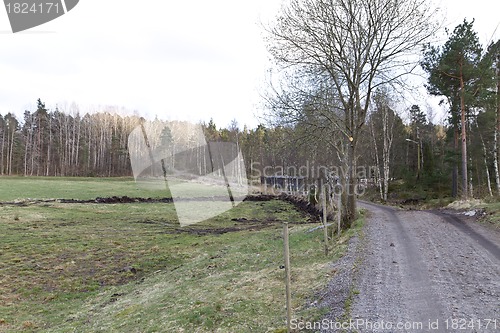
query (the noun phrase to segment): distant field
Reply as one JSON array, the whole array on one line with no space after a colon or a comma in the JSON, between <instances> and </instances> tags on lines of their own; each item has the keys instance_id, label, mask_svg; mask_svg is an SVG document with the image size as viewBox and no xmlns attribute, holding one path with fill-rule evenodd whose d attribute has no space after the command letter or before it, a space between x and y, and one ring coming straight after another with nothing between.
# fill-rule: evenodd
<instances>
[{"instance_id":1,"label":"distant field","mask_svg":"<svg viewBox=\"0 0 500 333\"><path fill-rule=\"evenodd\" d=\"M164 180L160 178L153 180L142 180L137 182L131 177L97 178L83 177L7 177L0 177L0 202L12 201L26 199L68 199L87 200L94 199L98 197L110 197L114 196L121 197L126 196L130 197L153 198L160 198L171 197L171 193L165 184ZM178 180L169 180L168 185L171 186L177 184L184 183L188 184L187 191L192 188L192 192L197 196L209 196L213 195L213 189L209 186L199 186L194 183L184 181Z\"/></svg>"},{"instance_id":2,"label":"distant field","mask_svg":"<svg viewBox=\"0 0 500 333\"><path fill-rule=\"evenodd\" d=\"M335 241L335 246L328 257L324 257L321 230L306 232L318 224L286 202L272 200L261 202L245 202L225 213L199 224L181 228L177 222L174 205L164 203L96 204L31 203L27 205L0 205L0 332L279 332L285 325L283 270L279 267L283 264L282 221L291 222L292 281L294 313L296 317L319 318L324 310L307 307L315 291L326 283L330 275L329 264L345 250L347 241L353 230ZM85 199L108 196L144 196L131 179L55 178L9 178L0 178L0 193L2 202L23 198L50 198L57 197Z\"/></svg>"},{"instance_id":3,"label":"distant field","mask_svg":"<svg viewBox=\"0 0 500 333\"><path fill-rule=\"evenodd\" d=\"M99 197L121 196L140 197L166 197L171 196L167 190L162 191L158 190L153 191L142 188L135 183L134 179L130 177L108 178L65 177L0 177L0 201L10 201L18 199L54 199L58 198L87 200Z\"/></svg>"}]
</instances>

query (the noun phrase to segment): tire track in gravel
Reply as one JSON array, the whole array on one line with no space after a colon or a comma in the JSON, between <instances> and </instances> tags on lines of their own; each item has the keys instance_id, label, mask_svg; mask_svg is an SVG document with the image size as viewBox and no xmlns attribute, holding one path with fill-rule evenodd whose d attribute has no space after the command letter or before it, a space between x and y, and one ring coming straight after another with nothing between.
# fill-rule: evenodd
<instances>
[{"instance_id":1,"label":"tire track in gravel","mask_svg":"<svg viewBox=\"0 0 500 333\"><path fill-rule=\"evenodd\" d=\"M479 233L475 230L469 225L465 223L455 215L441 212L434 212L432 213L441 217L449 222L462 231L467 234L476 241L487 250L494 256L500 261L500 247L495 244L495 243Z\"/></svg>"},{"instance_id":2,"label":"tire track in gravel","mask_svg":"<svg viewBox=\"0 0 500 333\"><path fill-rule=\"evenodd\" d=\"M370 212L365 228L366 242L363 252L363 264L353 283L357 294L353 301L350 314L353 321L361 323L355 330L361 332L500 332L500 261L496 254L499 248L500 241L496 235L484 237L468 225L459 225L460 221L428 212L418 211L400 211L387 207L366 203L359 204ZM453 321L460 323L474 321L472 325L466 326L464 330L452 326ZM498 320L496 329L491 325L485 328L488 319ZM437 323L437 327L429 328L429 322ZM407 327L395 327L399 323Z\"/></svg>"},{"instance_id":3,"label":"tire track in gravel","mask_svg":"<svg viewBox=\"0 0 500 333\"><path fill-rule=\"evenodd\" d=\"M444 320L457 320L463 323L476 322L472 326L461 329L448 326L450 332L500 332L500 260L498 256L500 249L500 240L497 235L476 224L467 224L455 216L438 214L428 212L408 211L399 213L401 218L412 223L407 223L413 235L422 245L421 253L427 264L432 283L433 291L441 298L441 304L445 305L445 316L442 321L443 326L447 326ZM485 323L489 318L497 321L496 328L491 325L487 328L478 326L480 322Z\"/></svg>"},{"instance_id":4,"label":"tire track in gravel","mask_svg":"<svg viewBox=\"0 0 500 333\"><path fill-rule=\"evenodd\" d=\"M396 211L391 208L362 203L361 206L369 210L370 214L367 220L366 231L367 241L363 265L355 285L359 292L353 303L351 314L353 320L364 323L356 327L359 332L390 332L394 331L411 332L428 326L429 320L433 321L442 316L442 307L439 300L429 287L431 281L426 268L425 262L418 249L418 245L406 226L400 219ZM393 327L400 324L412 326L400 329ZM442 329L434 332L444 332ZM367 324L372 322L373 326Z\"/></svg>"},{"instance_id":5,"label":"tire track in gravel","mask_svg":"<svg viewBox=\"0 0 500 333\"><path fill-rule=\"evenodd\" d=\"M360 202L360 206L369 210L363 232L363 240L353 239L354 244L358 243L363 246L350 246L347 256L333 266L340 269L325 291L322 304L330 306L331 312L324 318L330 322L336 322L347 315L350 323L362 323L344 329L324 328L321 332L452 332L473 332L500 333L500 261L498 257L500 250L500 233L488 229L466 218L440 212L416 211L402 211L383 206ZM354 295L349 312L344 314L337 303L350 302L348 293ZM414 327L373 327L382 323L414 324ZM350 268L355 266L356 257L363 262L358 270ZM429 327L429 319L435 325L437 320L437 326Z\"/></svg>"}]
</instances>

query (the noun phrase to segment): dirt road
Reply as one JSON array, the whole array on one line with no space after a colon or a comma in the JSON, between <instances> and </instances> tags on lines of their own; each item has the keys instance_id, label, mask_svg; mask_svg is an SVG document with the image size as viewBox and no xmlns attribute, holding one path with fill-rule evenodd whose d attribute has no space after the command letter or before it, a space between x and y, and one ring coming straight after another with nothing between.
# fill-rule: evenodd
<instances>
[{"instance_id":1,"label":"dirt road","mask_svg":"<svg viewBox=\"0 0 500 333\"><path fill-rule=\"evenodd\" d=\"M475 223L437 212L403 211L367 203L359 203L369 211L363 237L350 248L350 262L340 263L340 280L346 280L345 275L350 275L351 306L346 308L350 326L344 331L371 332L500 332L500 238L498 234ZM356 262L360 263L356 272L350 273L348 267ZM339 313L331 313L327 318L337 321ZM330 326L326 331L341 331ZM329 292L336 293L333 283Z\"/></svg>"}]
</instances>

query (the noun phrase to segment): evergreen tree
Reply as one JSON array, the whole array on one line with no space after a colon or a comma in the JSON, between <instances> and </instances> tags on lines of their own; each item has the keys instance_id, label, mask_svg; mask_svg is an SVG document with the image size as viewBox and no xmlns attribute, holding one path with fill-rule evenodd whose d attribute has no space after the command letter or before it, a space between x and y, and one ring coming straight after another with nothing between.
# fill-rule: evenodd
<instances>
[{"instance_id":1,"label":"evergreen tree","mask_svg":"<svg viewBox=\"0 0 500 333\"><path fill-rule=\"evenodd\" d=\"M458 25L450 35L448 41L441 47L427 45L424 49L424 58L420 65L429 75L427 87L430 94L446 97L450 106L450 122L454 125L455 148L458 148L458 132L460 128L462 162L462 197L467 198L468 194L467 150L467 119L471 107L476 105L481 79L480 63L482 54L482 49L477 34L473 29L473 21L468 23L466 19L462 24Z\"/></svg>"}]
</instances>

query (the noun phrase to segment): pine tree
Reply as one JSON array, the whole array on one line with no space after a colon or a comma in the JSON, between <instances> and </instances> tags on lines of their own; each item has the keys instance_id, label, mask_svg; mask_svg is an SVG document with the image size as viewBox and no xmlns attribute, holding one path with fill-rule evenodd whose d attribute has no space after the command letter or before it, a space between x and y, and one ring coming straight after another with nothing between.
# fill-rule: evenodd
<instances>
[{"instance_id":1,"label":"pine tree","mask_svg":"<svg viewBox=\"0 0 500 333\"><path fill-rule=\"evenodd\" d=\"M450 106L450 120L455 129L455 145L458 149L458 131L460 130L462 161L462 197L467 199L468 193L467 150L467 119L470 108L475 105L479 91L478 86L481 77L480 62L482 54L482 49L477 34L473 29L473 21L468 23L466 19L462 24L458 25L450 35L448 41L441 47L427 45L424 50L424 59L420 64L429 75L427 88L430 94L446 97Z\"/></svg>"}]
</instances>

